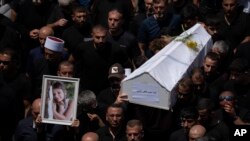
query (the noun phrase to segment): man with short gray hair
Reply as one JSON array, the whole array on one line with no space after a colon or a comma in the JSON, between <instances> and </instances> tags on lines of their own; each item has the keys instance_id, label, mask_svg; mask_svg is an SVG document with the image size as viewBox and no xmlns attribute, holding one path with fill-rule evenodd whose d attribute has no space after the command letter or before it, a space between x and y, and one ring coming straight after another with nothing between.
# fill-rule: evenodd
<instances>
[{"instance_id":1,"label":"man with short gray hair","mask_svg":"<svg viewBox=\"0 0 250 141\"><path fill-rule=\"evenodd\" d=\"M89 132L93 132L100 128L104 126L104 123L100 116L101 116L101 112L99 109L95 94L95 93L89 90L85 90L81 92L80 92L78 96L78 100L77 105L78 105L77 110L77 119L79 119L80 123L79 127L78 128L79 131L76 136L77 140L83 139L82 136L85 133Z\"/></svg>"},{"instance_id":2,"label":"man with short gray hair","mask_svg":"<svg viewBox=\"0 0 250 141\"><path fill-rule=\"evenodd\" d=\"M133 120L129 120L127 123L126 128L126 134L128 141L141 141L143 140L144 134L143 126L141 121L136 119L131 119Z\"/></svg>"}]
</instances>

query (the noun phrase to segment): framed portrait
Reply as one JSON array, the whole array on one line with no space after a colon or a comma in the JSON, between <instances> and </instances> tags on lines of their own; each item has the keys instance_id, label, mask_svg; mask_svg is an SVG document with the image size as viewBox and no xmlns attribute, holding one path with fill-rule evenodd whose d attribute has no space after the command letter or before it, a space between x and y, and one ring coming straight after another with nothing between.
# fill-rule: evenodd
<instances>
[{"instance_id":1,"label":"framed portrait","mask_svg":"<svg viewBox=\"0 0 250 141\"><path fill-rule=\"evenodd\" d=\"M71 125L73 121L76 117L77 107L77 98L79 90L79 78L72 78L55 76L45 75L43 77L42 87L41 102L41 114L42 122L44 123L48 123L64 125Z\"/></svg>"}]
</instances>

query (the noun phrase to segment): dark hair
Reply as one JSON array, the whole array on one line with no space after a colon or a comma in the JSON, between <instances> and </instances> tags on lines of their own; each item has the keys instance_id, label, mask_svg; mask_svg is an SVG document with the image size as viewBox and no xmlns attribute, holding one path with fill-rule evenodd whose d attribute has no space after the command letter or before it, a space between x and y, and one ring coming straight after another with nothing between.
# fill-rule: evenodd
<instances>
[{"instance_id":1,"label":"dark hair","mask_svg":"<svg viewBox=\"0 0 250 141\"><path fill-rule=\"evenodd\" d=\"M198 73L202 74L202 70L198 67L194 67L191 71L190 74L191 72L190 76L192 76L197 73Z\"/></svg>"},{"instance_id":2,"label":"dark hair","mask_svg":"<svg viewBox=\"0 0 250 141\"><path fill-rule=\"evenodd\" d=\"M122 109L123 113L124 111L124 110L121 104L114 103L110 105L109 105L106 110L106 114L109 108L118 108Z\"/></svg>"},{"instance_id":3,"label":"dark hair","mask_svg":"<svg viewBox=\"0 0 250 141\"><path fill-rule=\"evenodd\" d=\"M95 24L92 28L92 33L95 31L103 31L107 32L107 28L102 25L98 24L96 26Z\"/></svg>"},{"instance_id":4,"label":"dark hair","mask_svg":"<svg viewBox=\"0 0 250 141\"><path fill-rule=\"evenodd\" d=\"M143 128L142 122L140 120L136 119L131 119L133 120L129 120L127 123L127 127L130 127L141 126L139 127Z\"/></svg>"},{"instance_id":5,"label":"dark hair","mask_svg":"<svg viewBox=\"0 0 250 141\"><path fill-rule=\"evenodd\" d=\"M179 81L177 87L177 91L179 88L180 87L181 87L185 89L189 89L189 92L192 92L193 90L193 86L194 86L193 82L190 77L185 77L183 78Z\"/></svg>"},{"instance_id":6,"label":"dark hair","mask_svg":"<svg viewBox=\"0 0 250 141\"><path fill-rule=\"evenodd\" d=\"M162 1L165 3L166 6L168 4L168 0L153 0L153 4L156 3L158 4L159 3Z\"/></svg>"},{"instance_id":7,"label":"dark hair","mask_svg":"<svg viewBox=\"0 0 250 141\"><path fill-rule=\"evenodd\" d=\"M219 96L223 94L221 93L228 92L231 94L233 94L231 95L235 98L233 99L237 99L237 93L234 89L228 88L223 88L223 90L222 88L220 92L219 90Z\"/></svg>"},{"instance_id":8,"label":"dark hair","mask_svg":"<svg viewBox=\"0 0 250 141\"><path fill-rule=\"evenodd\" d=\"M21 56L14 50L10 48L4 48L0 50L0 54L6 54L11 57L11 62L15 63L15 64L17 68L21 67Z\"/></svg>"},{"instance_id":9,"label":"dark hair","mask_svg":"<svg viewBox=\"0 0 250 141\"><path fill-rule=\"evenodd\" d=\"M55 81L52 83L52 87L53 91L55 89L62 89L62 90L64 94L64 103L66 103L66 97L67 99L66 95L67 97L67 93L64 83L63 83L59 81Z\"/></svg>"},{"instance_id":10,"label":"dark hair","mask_svg":"<svg viewBox=\"0 0 250 141\"><path fill-rule=\"evenodd\" d=\"M79 12L88 13L88 10L86 9L82 6L78 4L74 3L72 5L72 14L76 13L74 12Z\"/></svg>"},{"instance_id":11,"label":"dark hair","mask_svg":"<svg viewBox=\"0 0 250 141\"><path fill-rule=\"evenodd\" d=\"M197 17L199 20L200 15L199 13L199 9L194 5L193 4L189 4L185 6L181 11L181 15L183 20L190 20L188 19L195 20Z\"/></svg>"},{"instance_id":12,"label":"dark hair","mask_svg":"<svg viewBox=\"0 0 250 141\"><path fill-rule=\"evenodd\" d=\"M58 70L60 70L62 66L72 66L74 72L74 64L72 62L65 60L67 61L64 61L60 62L58 66Z\"/></svg>"},{"instance_id":13,"label":"dark hair","mask_svg":"<svg viewBox=\"0 0 250 141\"><path fill-rule=\"evenodd\" d=\"M135 57L134 62L135 67L138 68L148 60L145 56L140 56L142 55Z\"/></svg>"},{"instance_id":14,"label":"dark hair","mask_svg":"<svg viewBox=\"0 0 250 141\"><path fill-rule=\"evenodd\" d=\"M110 12L114 12L114 11L119 13L120 15L121 13L121 19L123 19L123 15L124 15L123 11L117 8L112 8L114 9L109 10L108 15Z\"/></svg>"},{"instance_id":15,"label":"dark hair","mask_svg":"<svg viewBox=\"0 0 250 141\"><path fill-rule=\"evenodd\" d=\"M180 113L180 118L184 118L188 119L189 118L194 119L198 119L199 115L197 109L193 107L186 107L182 109Z\"/></svg>"},{"instance_id":16,"label":"dark hair","mask_svg":"<svg viewBox=\"0 0 250 141\"><path fill-rule=\"evenodd\" d=\"M215 107L215 105L211 99L207 98L203 98L199 99L199 100L196 107L199 111L200 110L206 109L211 112Z\"/></svg>"},{"instance_id":17,"label":"dark hair","mask_svg":"<svg viewBox=\"0 0 250 141\"><path fill-rule=\"evenodd\" d=\"M62 89L66 91L65 87L63 83L59 81L56 81L52 83L52 87L54 88L58 88Z\"/></svg>"},{"instance_id":18,"label":"dark hair","mask_svg":"<svg viewBox=\"0 0 250 141\"><path fill-rule=\"evenodd\" d=\"M211 60L219 62L220 60L220 56L216 53L210 51L210 52L207 53L205 57L206 58L210 58Z\"/></svg>"},{"instance_id":19,"label":"dark hair","mask_svg":"<svg viewBox=\"0 0 250 141\"><path fill-rule=\"evenodd\" d=\"M248 60L247 60L243 58L235 58L237 59L233 60L229 67L229 70L234 71L236 71L242 73L246 71L246 69L247 71L249 67Z\"/></svg>"},{"instance_id":20,"label":"dark hair","mask_svg":"<svg viewBox=\"0 0 250 141\"><path fill-rule=\"evenodd\" d=\"M161 50L163 48L167 45L167 43L164 39L160 38L158 38L154 39L154 40L150 42L149 47L149 49L155 53L157 50Z\"/></svg>"},{"instance_id":21,"label":"dark hair","mask_svg":"<svg viewBox=\"0 0 250 141\"><path fill-rule=\"evenodd\" d=\"M213 15L207 15L205 18L204 22L206 26L212 26L217 28L220 24L220 20L217 16Z\"/></svg>"}]
</instances>

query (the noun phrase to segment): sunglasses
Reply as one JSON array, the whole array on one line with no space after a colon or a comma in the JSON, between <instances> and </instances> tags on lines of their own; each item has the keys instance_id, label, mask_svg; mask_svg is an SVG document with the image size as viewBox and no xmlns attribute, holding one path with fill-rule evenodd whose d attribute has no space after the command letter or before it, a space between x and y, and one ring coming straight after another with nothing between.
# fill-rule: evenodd
<instances>
[{"instance_id":1,"label":"sunglasses","mask_svg":"<svg viewBox=\"0 0 250 141\"><path fill-rule=\"evenodd\" d=\"M219 99L219 101L223 101L224 100L229 101L233 101L234 99L234 97L232 96L220 96Z\"/></svg>"},{"instance_id":2,"label":"sunglasses","mask_svg":"<svg viewBox=\"0 0 250 141\"><path fill-rule=\"evenodd\" d=\"M10 61L1 61L0 59L0 64L7 65L11 64L10 63Z\"/></svg>"}]
</instances>

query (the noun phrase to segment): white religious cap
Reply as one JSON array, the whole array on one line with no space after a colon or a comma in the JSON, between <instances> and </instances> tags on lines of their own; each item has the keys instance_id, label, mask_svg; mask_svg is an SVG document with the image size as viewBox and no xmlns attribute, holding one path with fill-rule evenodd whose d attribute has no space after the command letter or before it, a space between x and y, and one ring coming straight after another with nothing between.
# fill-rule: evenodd
<instances>
[{"instance_id":1,"label":"white religious cap","mask_svg":"<svg viewBox=\"0 0 250 141\"><path fill-rule=\"evenodd\" d=\"M0 7L0 14L2 14L6 17L10 19L11 19L11 8L9 4L5 4L1 6Z\"/></svg>"},{"instance_id":2,"label":"white religious cap","mask_svg":"<svg viewBox=\"0 0 250 141\"><path fill-rule=\"evenodd\" d=\"M61 39L56 37L50 36L49 35L46 39L44 47L50 50L57 52L62 52L64 47L64 40Z\"/></svg>"}]
</instances>

